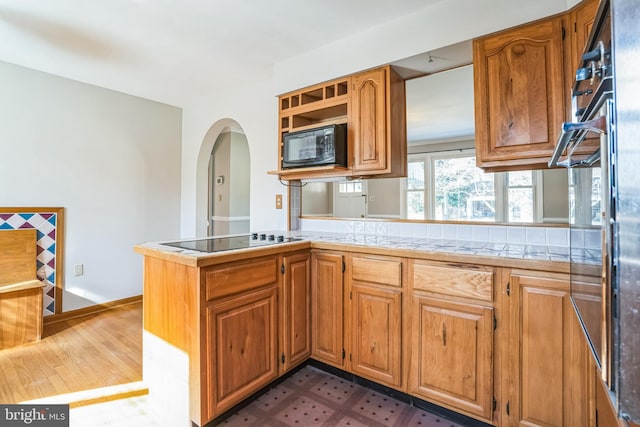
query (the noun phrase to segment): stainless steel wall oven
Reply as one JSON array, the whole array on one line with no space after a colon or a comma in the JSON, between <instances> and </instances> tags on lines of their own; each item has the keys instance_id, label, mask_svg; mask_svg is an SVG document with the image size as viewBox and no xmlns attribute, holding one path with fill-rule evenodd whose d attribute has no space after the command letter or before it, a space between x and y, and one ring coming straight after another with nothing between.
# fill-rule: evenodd
<instances>
[{"instance_id":1,"label":"stainless steel wall oven","mask_svg":"<svg viewBox=\"0 0 640 427\"><path fill-rule=\"evenodd\" d=\"M571 298L611 397L620 417L640 423L640 70L640 33L637 28L640 21L640 3L636 0L602 0L572 88L572 108L575 120L565 124L549 166L561 165L569 168L571 287Z\"/></svg>"}]
</instances>

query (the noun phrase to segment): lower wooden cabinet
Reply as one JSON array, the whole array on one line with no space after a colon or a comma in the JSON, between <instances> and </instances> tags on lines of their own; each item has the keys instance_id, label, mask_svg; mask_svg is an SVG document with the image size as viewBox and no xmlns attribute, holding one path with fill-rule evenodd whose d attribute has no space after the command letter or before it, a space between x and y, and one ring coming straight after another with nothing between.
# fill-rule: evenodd
<instances>
[{"instance_id":1,"label":"lower wooden cabinet","mask_svg":"<svg viewBox=\"0 0 640 427\"><path fill-rule=\"evenodd\" d=\"M349 297L347 310L349 321L346 325L348 339L349 369L355 374L405 392L407 386L402 382L404 346L403 333L403 273L406 269L406 260L404 258L353 253L348 257L347 286Z\"/></svg>"},{"instance_id":2,"label":"lower wooden cabinet","mask_svg":"<svg viewBox=\"0 0 640 427\"><path fill-rule=\"evenodd\" d=\"M277 353L277 286L272 286L214 302L206 308L206 349L208 356L206 362L206 380L209 393L208 406L208 417L212 418L228 409L273 380L278 376Z\"/></svg>"},{"instance_id":3,"label":"lower wooden cabinet","mask_svg":"<svg viewBox=\"0 0 640 427\"><path fill-rule=\"evenodd\" d=\"M507 284L510 303L510 330L509 345L511 353L508 358L509 367L505 373L511 377L512 389L505 404L509 425L526 426L589 426L588 360L589 354L570 300L568 275L521 271L512 271Z\"/></svg>"},{"instance_id":4,"label":"lower wooden cabinet","mask_svg":"<svg viewBox=\"0 0 640 427\"><path fill-rule=\"evenodd\" d=\"M414 294L412 304L412 343L410 392L417 396L487 420L491 420L493 408L493 308L479 305L455 302Z\"/></svg>"},{"instance_id":5,"label":"lower wooden cabinet","mask_svg":"<svg viewBox=\"0 0 640 427\"><path fill-rule=\"evenodd\" d=\"M310 324L311 320L310 257L308 252L297 254L283 256L282 271L284 275L280 303L281 318L280 323L280 342L281 350L280 359L281 373L285 372L306 360L311 355L311 337Z\"/></svg>"},{"instance_id":6,"label":"lower wooden cabinet","mask_svg":"<svg viewBox=\"0 0 640 427\"><path fill-rule=\"evenodd\" d=\"M351 347L350 355L351 371L356 374L395 388L401 388L402 384L401 360L402 352L402 294L400 289L387 289L359 284L353 284L351 288Z\"/></svg>"},{"instance_id":7,"label":"lower wooden cabinet","mask_svg":"<svg viewBox=\"0 0 640 427\"><path fill-rule=\"evenodd\" d=\"M312 304L312 356L319 361L338 367L343 367L345 354L343 336L343 320L344 316L343 309L343 271L344 259L343 255L338 253L314 252L312 258L311 296Z\"/></svg>"}]
</instances>

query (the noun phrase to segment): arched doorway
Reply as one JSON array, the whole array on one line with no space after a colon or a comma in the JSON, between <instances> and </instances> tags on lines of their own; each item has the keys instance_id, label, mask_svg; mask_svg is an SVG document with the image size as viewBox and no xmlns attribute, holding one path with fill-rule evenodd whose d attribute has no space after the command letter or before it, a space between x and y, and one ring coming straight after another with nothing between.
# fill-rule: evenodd
<instances>
[{"instance_id":1,"label":"arched doorway","mask_svg":"<svg viewBox=\"0 0 640 427\"><path fill-rule=\"evenodd\" d=\"M222 119L211 126L203 141L198 159L197 178L197 219L198 228L202 230L198 235L219 235L248 233L250 229L250 159L249 148L246 136L238 123L230 119Z\"/></svg>"},{"instance_id":2,"label":"arched doorway","mask_svg":"<svg viewBox=\"0 0 640 427\"><path fill-rule=\"evenodd\" d=\"M209 222L208 235L219 235L248 233L250 229L249 225L250 213L249 209L250 175L249 149L246 137L240 128L225 128L216 140L211 155L209 165Z\"/></svg>"}]
</instances>

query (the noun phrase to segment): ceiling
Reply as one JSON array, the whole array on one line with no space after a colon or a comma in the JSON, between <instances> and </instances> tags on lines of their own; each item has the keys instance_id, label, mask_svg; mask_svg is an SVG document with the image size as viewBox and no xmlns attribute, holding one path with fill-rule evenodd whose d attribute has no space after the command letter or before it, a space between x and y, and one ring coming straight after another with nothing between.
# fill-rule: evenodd
<instances>
[{"instance_id":1,"label":"ceiling","mask_svg":"<svg viewBox=\"0 0 640 427\"><path fill-rule=\"evenodd\" d=\"M0 0L0 60L182 107L201 91L209 89L212 81L223 81L230 73L254 76L264 70L270 74L275 63L427 7L442 0L267 0L261 1L231 0Z\"/></svg>"},{"instance_id":2,"label":"ceiling","mask_svg":"<svg viewBox=\"0 0 640 427\"><path fill-rule=\"evenodd\" d=\"M0 0L0 56L0 60L111 89L182 107L200 95L215 90L213 82L224 82L231 73L252 78L259 74L270 75L275 63L430 6L442 0L271 0L265 1L225 0ZM418 83L407 86L421 88L422 92L409 94L408 135L410 143L456 138L469 134L468 93L461 92L459 82L449 82L444 73L438 80L442 85L439 90L427 89ZM410 79L471 63L471 42L465 42L394 62L403 78ZM442 90L450 85L458 90Z\"/></svg>"},{"instance_id":3,"label":"ceiling","mask_svg":"<svg viewBox=\"0 0 640 427\"><path fill-rule=\"evenodd\" d=\"M474 103L472 57L472 41L466 41L398 61L393 64L406 81L407 129L407 144L412 145L421 145L455 141L472 140L475 134L474 113Z\"/></svg>"}]
</instances>

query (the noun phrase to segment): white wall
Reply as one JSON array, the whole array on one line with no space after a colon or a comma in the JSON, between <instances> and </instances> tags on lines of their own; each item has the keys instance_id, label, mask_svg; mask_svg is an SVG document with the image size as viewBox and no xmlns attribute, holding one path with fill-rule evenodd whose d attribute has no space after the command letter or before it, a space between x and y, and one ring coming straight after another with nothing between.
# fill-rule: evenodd
<instances>
[{"instance_id":1,"label":"white wall","mask_svg":"<svg viewBox=\"0 0 640 427\"><path fill-rule=\"evenodd\" d=\"M181 130L181 109L5 63L0 61L0 205L5 207L36 206L65 208L65 287L71 294L64 293L63 302L64 311L95 303L101 303L142 294L142 258L133 252L133 245L142 242L179 237ZM74 277L74 264L84 264L84 276Z\"/></svg>"},{"instance_id":2,"label":"white wall","mask_svg":"<svg viewBox=\"0 0 640 427\"><path fill-rule=\"evenodd\" d=\"M250 195L251 217L251 230L285 229L287 225L286 213L287 209L286 202L282 210L275 209L275 194L283 194L287 190L279 182L276 176L268 175L267 171L277 169L277 100L273 93L272 84L272 73L258 74L250 81L233 81L232 77L224 86L217 86L212 82L212 95L196 101L193 105L184 109L183 115L182 189L181 233L183 237L206 236L207 188L207 170L210 153L216 138L227 126L242 128L247 139L251 164L251 180Z\"/></svg>"}]
</instances>

